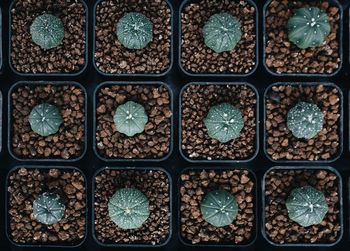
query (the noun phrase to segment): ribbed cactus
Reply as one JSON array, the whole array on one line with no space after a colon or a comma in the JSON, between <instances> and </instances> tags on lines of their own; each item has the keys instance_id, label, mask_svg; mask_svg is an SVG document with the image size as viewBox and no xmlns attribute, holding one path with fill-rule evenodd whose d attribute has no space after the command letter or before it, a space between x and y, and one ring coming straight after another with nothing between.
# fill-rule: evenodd
<instances>
[{"instance_id":1,"label":"ribbed cactus","mask_svg":"<svg viewBox=\"0 0 350 251\"><path fill-rule=\"evenodd\" d=\"M219 14L215 14L209 18L209 20L204 24L203 31L204 41L206 45L217 53L220 53L226 51L232 51L240 40L242 35L240 22L237 18L228 13L221 13Z\"/></svg>"},{"instance_id":2,"label":"ribbed cactus","mask_svg":"<svg viewBox=\"0 0 350 251\"><path fill-rule=\"evenodd\" d=\"M44 49L51 49L57 47L62 41L64 37L64 27L63 23L60 18L50 14L44 14L37 17L33 22L30 27L30 31L32 38L33 42L39 46Z\"/></svg>"},{"instance_id":3,"label":"ribbed cactus","mask_svg":"<svg viewBox=\"0 0 350 251\"><path fill-rule=\"evenodd\" d=\"M54 224L58 222L63 218L65 211L65 206L62 202L60 196L54 193L50 193L46 192L37 197L33 203L33 215L35 219L41 223L48 225Z\"/></svg>"},{"instance_id":4,"label":"ribbed cactus","mask_svg":"<svg viewBox=\"0 0 350 251\"><path fill-rule=\"evenodd\" d=\"M288 36L289 40L302 49L313 47L317 47L322 45L328 35L330 34L331 28L327 14L323 11L316 7L311 7L307 8L302 8L298 9L294 15L289 19L288 24Z\"/></svg>"}]
</instances>

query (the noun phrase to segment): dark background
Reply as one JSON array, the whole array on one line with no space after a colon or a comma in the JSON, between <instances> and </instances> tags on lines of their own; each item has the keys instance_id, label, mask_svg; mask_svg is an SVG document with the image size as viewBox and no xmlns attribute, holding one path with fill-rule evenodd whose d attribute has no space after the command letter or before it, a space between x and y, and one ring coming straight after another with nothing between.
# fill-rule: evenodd
<instances>
[{"instance_id":1,"label":"dark background","mask_svg":"<svg viewBox=\"0 0 350 251\"><path fill-rule=\"evenodd\" d=\"M348 118L349 110L348 99L350 81L348 72L349 68L349 0L339 0L342 4L344 13L343 62L341 71L332 77L277 77L267 73L262 63L263 33L262 29L263 15L263 6L267 0L254 0L258 6L259 16L259 63L256 72L248 77L189 77L182 73L178 65L178 37L179 7L182 0L170 0L173 6L174 30L174 63L172 69L165 77L105 77L96 72L92 64L93 24L93 7L96 0L84 0L88 5L89 23L88 66L85 72L76 77L22 77L11 71L8 62L8 46L9 42L8 31L9 5L11 1L0 0L0 4L2 11L2 19L3 67L0 76L0 87L3 97L2 151L0 155L0 184L2 191L0 195L1 210L0 225L0 250L61 250L57 248L22 248L13 246L7 238L6 233L5 219L7 212L5 205L6 184L6 177L10 169L19 165L63 166L62 165L79 167L87 175L88 207L89 207L87 237L84 243L73 250L122 250L126 248L102 248L92 238L92 225L91 218L92 176L97 169L107 166L118 166L123 167L127 166L162 167L168 170L171 174L173 182L173 199L172 203L173 215L173 234L170 241L166 246L159 248L152 248L158 250L212 250L216 249L225 250L339 250L348 250L350 242L349 229L349 184L350 169L348 165L350 160L349 147ZM300 248L274 247L263 238L261 233L262 177L269 168L279 165L268 160L264 154L262 145L263 141L263 94L266 87L275 82L333 82L341 88L344 95L344 136L343 140L344 150L340 159L328 165L337 169L341 174L343 181L344 225L344 234L342 239L336 246L327 248ZM239 164L193 164L185 161L180 155L178 137L178 120L179 92L185 84L193 81L238 82L243 81L251 83L258 89L260 97L260 148L258 156L251 162ZM88 91L88 132L87 151L84 157L79 161L70 163L56 162L20 162L10 157L7 147L7 117L8 89L19 80L67 80L80 82ZM93 133L92 129L93 113L93 92L97 85L105 81L164 81L171 87L174 93L174 151L168 160L161 162L125 162L107 163L98 159L93 151ZM257 239L251 246L243 248L232 247L228 248L213 247L209 248L199 247L187 247L180 243L178 236L178 176L185 167L220 167L218 166L231 168L238 167L244 167L253 171L257 175L258 206L256 221L257 225ZM141 248L127 248L127 250L141 250ZM329 164L307 164L311 165L326 166ZM293 164L288 165L301 166L302 164Z\"/></svg>"}]
</instances>

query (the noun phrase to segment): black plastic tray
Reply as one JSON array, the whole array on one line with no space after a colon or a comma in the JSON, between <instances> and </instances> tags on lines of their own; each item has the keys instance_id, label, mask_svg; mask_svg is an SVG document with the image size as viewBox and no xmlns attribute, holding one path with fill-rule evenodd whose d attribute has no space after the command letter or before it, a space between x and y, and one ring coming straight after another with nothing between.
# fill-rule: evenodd
<instances>
[{"instance_id":1,"label":"black plastic tray","mask_svg":"<svg viewBox=\"0 0 350 251\"><path fill-rule=\"evenodd\" d=\"M0 77L0 87L3 97L7 97L11 87L18 81L73 81L82 84L86 89L88 98L87 113L87 151L81 159L71 162L53 161L20 161L12 157L5 142L8 142L8 107L5 99L3 107L2 142L2 150L0 154L0 182L2 191L0 195L1 210L0 225L0 250L30 250L34 251L45 250L66 250L61 248L27 248L17 247L10 242L6 236L6 223L7 212L5 196L7 192L6 181L7 174L16 166L73 166L79 168L87 177L88 206L91 213L93 205L93 176L96 170L107 166L114 167L160 167L166 169L169 173L173 182L172 191L173 195L172 206L172 235L169 241L165 246L156 248L125 247L115 248L103 247L94 240L92 232L93 220L90 213L88 214L87 237L82 245L70 250L86 250L90 251L113 250L183 250L199 250L203 251L220 250L228 251L237 250L256 250L263 251L292 250L349 250L350 242L350 234L349 230L350 222L350 190L349 117L350 66L349 61L349 0L339 0L343 8L343 59L342 68L334 75L321 75L309 77L299 76L275 76L267 71L263 63L263 8L267 0L252 0L258 6L258 52L257 59L259 63L254 73L246 76L208 76L197 74L193 76L189 76L182 71L179 64L179 15L179 10L182 0L168 0L173 8L173 62L170 70L163 76L146 75L142 76L107 76L97 72L93 64L93 30L94 6L97 0L85 0L88 7L88 64L86 70L78 75L43 76L39 75L22 76L13 71L9 64L9 6L11 1L0 1L0 6L2 10L2 44L3 48L2 59L3 65ZM331 166L339 172L343 181L343 201L344 233L339 243L332 247L313 247L306 245L302 247L292 248L271 245L263 236L261 229L264 227L261 219L263 193L261 189L263 176L268 169L277 165L266 157L261 144L264 140L263 110L264 92L269 85L279 82L313 82L334 83L341 89L344 95L344 111L343 152L339 158L330 164L316 163L307 163L308 166ZM225 162L191 163L185 160L179 152L179 130L177 122L179 118L179 96L181 88L191 82L225 82L229 83L244 82L252 84L258 91L260 97L259 112L259 139L260 145L258 155L251 161L244 163ZM122 82L131 81L150 82L165 82L173 93L173 136L174 140L172 153L166 160L145 162L119 161L106 162L97 157L93 149L93 116L94 112L93 107L94 92L98 85L107 81L115 81ZM257 200L257 216L256 220L257 238L251 245L243 247L232 247L186 246L179 240L178 215L178 178L184 168L247 168L256 175ZM301 163L284 163L283 166L301 166Z\"/></svg>"}]
</instances>

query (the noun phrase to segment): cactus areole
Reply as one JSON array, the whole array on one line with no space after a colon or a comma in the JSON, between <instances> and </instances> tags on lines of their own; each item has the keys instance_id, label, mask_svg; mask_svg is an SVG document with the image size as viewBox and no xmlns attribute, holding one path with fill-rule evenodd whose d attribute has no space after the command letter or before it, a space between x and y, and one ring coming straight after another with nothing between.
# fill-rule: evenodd
<instances>
[{"instance_id":1,"label":"cactus areole","mask_svg":"<svg viewBox=\"0 0 350 251\"><path fill-rule=\"evenodd\" d=\"M34 200L33 205L33 215L36 220L43 224L49 225L54 224L58 222L63 218L65 211L65 206L62 202L60 197L58 194L46 192L38 196L38 198Z\"/></svg>"}]
</instances>

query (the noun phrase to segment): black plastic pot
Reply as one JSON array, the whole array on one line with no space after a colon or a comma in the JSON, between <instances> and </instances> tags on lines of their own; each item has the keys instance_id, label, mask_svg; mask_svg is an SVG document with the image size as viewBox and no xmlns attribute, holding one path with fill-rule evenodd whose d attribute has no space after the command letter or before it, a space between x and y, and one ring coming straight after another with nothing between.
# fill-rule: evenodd
<instances>
[{"instance_id":1,"label":"black plastic pot","mask_svg":"<svg viewBox=\"0 0 350 251\"><path fill-rule=\"evenodd\" d=\"M285 247L298 247L302 248L307 247L316 247L323 248L327 247L334 246L340 242L343 236L344 229L343 208L343 197L342 193L343 183L342 178L339 172L335 169L331 167L327 166L276 166L278 167L273 167L267 170L264 175L262 179L262 213L261 215L262 219L262 223L261 228L262 234L266 241L272 245L280 248ZM337 184L339 196L339 221L341 229L340 230L340 234L336 242L330 243L290 243L280 244L276 243L269 239L266 233L265 228L266 219L265 218L265 211L266 199L265 195L266 183L265 184L268 173L275 170L325 170L329 171L333 173L337 176Z\"/></svg>"},{"instance_id":2,"label":"black plastic pot","mask_svg":"<svg viewBox=\"0 0 350 251\"><path fill-rule=\"evenodd\" d=\"M102 2L107 0L97 0L94 6L93 11L93 32L92 59L93 65L96 71L100 74L105 77L112 76L138 77L161 77L166 75L169 73L173 66L174 52L174 10L172 5L171 0L165 0L170 10L171 16L171 24L170 22L172 33L170 37L170 45L171 43L170 51L169 60L170 58L170 63L168 69L163 72L156 74L158 73L125 73L119 74L107 73L100 70L96 65L95 57L96 45L96 34L95 30L96 24L96 14L97 6Z\"/></svg>"},{"instance_id":3,"label":"black plastic pot","mask_svg":"<svg viewBox=\"0 0 350 251\"><path fill-rule=\"evenodd\" d=\"M248 248L253 245L257 238L257 222L259 222L259 217L257 213L258 204L257 191L257 181L255 173L250 170L246 168L234 167L235 168L221 167L210 168L206 167L204 168L196 167L191 167L181 170L183 171L179 174L178 181L178 185L177 189L178 193L178 231L179 241L186 246L193 248L198 247L206 248L209 250L215 248L221 248L225 247L230 248ZM220 171L243 170L247 170L254 182L254 187L253 191L254 197L253 201L254 205L254 225L251 240L243 244L225 243L216 243L211 242L205 243L193 244L186 240L181 236L181 198L180 189L182 181L181 180L181 175L190 171L200 172L204 170L207 171L215 170L213 171Z\"/></svg>"},{"instance_id":4,"label":"black plastic pot","mask_svg":"<svg viewBox=\"0 0 350 251\"><path fill-rule=\"evenodd\" d=\"M251 71L247 73L196 73L190 72L185 69L182 64L181 56L182 52L182 24L181 26L182 17L181 17L184 7L191 3L197 3L201 1L199 0L184 0L180 6L178 18L178 61L179 67L182 71L184 73L188 76L191 77L195 77L199 76L204 77L227 77L225 76L232 77L247 77L253 74L256 70L258 66L259 56L259 28L258 30L259 24L259 12L258 8L256 4L253 0L246 0L251 6L255 8L256 12L255 13L255 31L256 37L255 60L255 64Z\"/></svg>"},{"instance_id":5,"label":"black plastic pot","mask_svg":"<svg viewBox=\"0 0 350 251\"><path fill-rule=\"evenodd\" d=\"M253 160L257 155L259 151L259 107L260 102L259 99L259 95L257 89L252 85L248 83L240 82L193 82L185 85L181 90L179 96L179 119L178 123L179 131L179 151L182 157L187 161L193 163L236 163L249 162ZM186 154L182 149L181 144L182 146L182 96L184 91L191 85L215 85L224 86L228 85L239 86L246 86L250 88L255 92L256 98L255 115L256 113L256 130L255 149L254 153L249 158L245 159L233 159L221 160L215 159L211 160L201 159L192 159L188 156Z\"/></svg>"},{"instance_id":6,"label":"black plastic pot","mask_svg":"<svg viewBox=\"0 0 350 251\"><path fill-rule=\"evenodd\" d=\"M173 207L172 203L173 199L172 191L173 193L173 185L171 175L165 169L157 167L105 167L101 168L94 173L92 180L92 196L91 194L92 200L92 211L91 209L92 215L91 217L92 221L92 235L95 242L100 246L107 248L107 247L122 248L153 248L151 247L157 248L165 246L168 244L172 236L173 230L172 231ZM114 170L129 171L133 170L142 171L159 171L164 173L168 177L169 185L169 208L170 212L169 221L169 234L167 239L163 243L154 245L150 244L126 244L108 243L104 243L98 240L96 236L95 227L95 188L96 187L95 183L95 179L98 174L107 169L110 170Z\"/></svg>"},{"instance_id":7,"label":"black plastic pot","mask_svg":"<svg viewBox=\"0 0 350 251\"><path fill-rule=\"evenodd\" d=\"M45 171L51 169L58 169L62 171L70 172L75 171L79 172L84 178L84 182L86 194L86 198L85 200L86 206L85 221L86 219L85 228L85 236L81 241L74 243L69 244L61 242L57 242L57 244L49 243L22 244L15 242L11 239L9 214L6 211L5 218L5 229L6 235L11 244L18 247L25 248L36 248L40 247L47 248L76 248L82 245L85 241L87 237L88 231L87 227L88 225L88 198L87 179L84 173L79 169L75 167L67 166L36 166L30 165L26 166L22 165L23 166L17 166L11 169L8 173L6 177L6 191L7 191L9 177L16 171L21 168L32 169L30 170L36 169ZM6 209L9 209L9 192L7 192L5 194L5 199Z\"/></svg>"},{"instance_id":8,"label":"black plastic pot","mask_svg":"<svg viewBox=\"0 0 350 251\"><path fill-rule=\"evenodd\" d=\"M53 73L26 73L20 72L16 70L12 63L12 59L11 55L12 51L12 46L11 42L12 34L12 18L11 11L13 8L17 0L13 0L9 7L8 17L9 19L9 23L8 30L9 34L8 57L8 63L11 69L15 74L20 76L27 77L53 76L72 77L77 76L83 73L86 69L88 65L88 51L89 53L88 42L89 41L88 34L89 34L88 29L89 24L88 19L89 21L88 12L88 7L84 0L78 0L83 4L85 11L85 18L86 22L85 27L85 63L84 65L79 71L70 73L57 72Z\"/></svg>"},{"instance_id":9,"label":"black plastic pot","mask_svg":"<svg viewBox=\"0 0 350 251\"><path fill-rule=\"evenodd\" d=\"M322 82L318 82L292 82L291 83L285 82L279 82L272 84L268 87L266 89L264 93L264 101L263 99L264 105L263 115L264 139L264 152L266 157L271 161L275 163L306 163L310 164L325 163L330 163L335 161L340 158L343 152L343 129L344 111L343 113L344 105L344 101L343 94L340 88L336 85L332 83ZM272 159L270 155L267 152L267 141L266 118L266 99L269 92L273 86L290 86L288 85L295 86L314 86L323 85L327 87L332 87L337 89L339 94L340 103L339 131L338 131L340 139L339 146L338 154L331 159L327 160L289 160L285 159L277 160Z\"/></svg>"},{"instance_id":10,"label":"black plastic pot","mask_svg":"<svg viewBox=\"0 0 350 251\"><path fill-rule=\"evenodd\" d=\"M336 70L332 73L331 74L323 73L310 74L306 73L280 73L280 74L270 69L266 64L266 47L267 43L266 28L266 23L267 9L269 6L272 0L267 0L267 1L264 6L263 11L263 46L263 63L264 67L268 73L274 76L285 76L308 77L330 77L335 75L342 69L343 63L343 6L337 1L339 0L329 0L329 2L331 6L335 6L339 8L340 19L339 22L339 30L337 34L339 42L339 53L340 61L338 69ZM313 2L317 2L316 0Z\"/></svg>"},{"instance_id":11,"label":"black plastic pot","mask_svg":"<svg viewBox=\"0 0 350 251\"><path fill-rule=\"evenodd\" d=\"M105 82L98 85L94 92L93 111L93 130L94 134L93 139L93 149L97 157L106 162L121 161L144 162L151 162L149 161L160 162L166 160L172 154L174 142L174 116L175 116L173 104L174 100L172 89L165 83L157 81L141 81L143 82L136 81L132 81L134 82L128 81L118 82L108 81L110 82ZM107 158L100 154L97 148L96 134L97 120L96 116L97 102L97 95L101 88L115 85L147 85L162 86L166 87L169 93L170 99L170 108L173 113L171 119L171 137L170 142L169 151L164 157L160 158L151 159L145 158L132 159L114 158Z\"/></svg>"},{"instance_id":12,"label":"black plastic pot","mask_svg":"<svg viewBox=\"0 0 350 251\"><path fill-rule=\"evenodd\" d=\"M15 159L21 161L35 161L39 162L43 161L47 161L51 162L55 161L66 162L70 162L77 161L83 158L86 152L87 148L87 116L88 111L87 108L87 93L85 88L80 84L76 82L72 81L21 81L14 84L10 89L8 95L8 140L7 144L10 155ZM81 89L84 94L85 98L84 113L85 113L84 134L84 148L80 156L71 159L55 158L25 158L18 156L13 152L12 143L12 139L13 133L12 126L13 120L12 115L13 111L12 106L12 100L11 95L13 91L19 87L24 86L49 85L48 84L57 86L58 85L71 85L76 86Z\"/></svg>"},{"instance_id":13,"label":"black plastic pot","mask_svg":"<svg viewBox=\"0 0 350 251\"><path fill-rule=\"evenodd\" d=\"M2 41L4 37L2 36L1 35L0 43L0 72L2 71L3 63L3 54L2 49L3 49L2 47L3 41ZM3 15L2 14L2 8L0 8L0 34L2 34L3 31L2 26L3 26L2 19Z\"/></svg>"}]
</instances>

